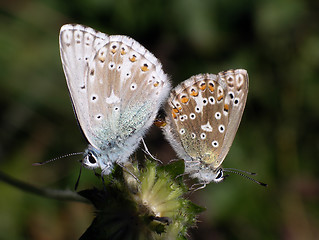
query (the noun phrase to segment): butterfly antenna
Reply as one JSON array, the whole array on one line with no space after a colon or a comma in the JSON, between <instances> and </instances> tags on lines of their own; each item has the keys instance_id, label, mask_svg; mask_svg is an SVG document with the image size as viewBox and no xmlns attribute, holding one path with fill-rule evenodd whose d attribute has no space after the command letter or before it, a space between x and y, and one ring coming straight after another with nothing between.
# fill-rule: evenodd
<instances>
[{"instance_id":1,"label":"butterfly antenna","mask_svg":"<svg viewBox=\"0 0 319 240\"><path fill-rule=\"evenodd\" d=\"M55 158L42 162L36 163L31 164L34 166L41 166L46 164L60 159L70 157L70 156L81 155L85 153L83 152L78 152L74 153L71 153Z\"/></svg>"},{"instance_id":2,"label":"butterfly antenna","mask_svg":"<svg viewBox=\"0 0 319 240\"><path fill-rule=\"evenodd\" d=\"M74 188L75 192L76 191L78 187L81 175L82 171L82 169L83 165L81 163L80 168L79 174Z\"/></svg>"},{"instance_id":3,"label":"butterfly antenna","mask_svg":"<svg viewBox=\"0 0 319 240\"><path fill-rule=\"evenodd\" d=\"M225 172L229 171L233 171L240 172L250 175L257 175L257 173L251 172L250 172L243 170L232 168L223 168L223 170L227 171Z\"/></svg>"},{"instance_id":4,"label":"butterfly antenna","mask_svg":"<svg viewBox=\"0 0 319 240\"><path fill-rule=\"evenodd\" d=\"M228 168L229 169L222 169L226 172L228 172L236 174L248 179L262 186L267 187L268 185L268 184L258 181L257 180L245 175L242 173L240 172L246 172L244 171L232 170Z\"/></svg>"}]
</instances>

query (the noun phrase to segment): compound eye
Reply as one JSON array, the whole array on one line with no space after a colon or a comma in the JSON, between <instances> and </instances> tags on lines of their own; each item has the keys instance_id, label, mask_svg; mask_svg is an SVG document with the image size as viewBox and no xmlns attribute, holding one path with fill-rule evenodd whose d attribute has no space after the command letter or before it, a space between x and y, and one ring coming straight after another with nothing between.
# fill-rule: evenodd
<instances>
[{"instance_id":1,"label":"compound eye","mask_svg":"<svg viewBox=\"0 0 319 240\"><path fill-rule=\"evenodd\" d=\"M218 170L216 176L214 180L216 182L221 182L224 178L223 169L221 168L219 169Z\"/></svg>"},{"instance_id":2,"label":"compound eye","mask_svg":"<svg viewBox=\"0 0 319 240\"><path fill-rule=\"evenodd\" d=\"M87 158L90 163L92 164L96 164L96 160L94 156L90 153L91 154L88 154Z\"/></svg>"},{"instance_id":3,"label":"compound eye","mask_svg":"<svg viewBox=\"0 0 319 240\"><path fill-rule=\"evenodd\" d=\"M88 152L84 159L84 163L83 161L84 166L91 169L98 168L99 166L97 159L97 157L93 154L90 152Z\"/></svg>"}]
</instances>

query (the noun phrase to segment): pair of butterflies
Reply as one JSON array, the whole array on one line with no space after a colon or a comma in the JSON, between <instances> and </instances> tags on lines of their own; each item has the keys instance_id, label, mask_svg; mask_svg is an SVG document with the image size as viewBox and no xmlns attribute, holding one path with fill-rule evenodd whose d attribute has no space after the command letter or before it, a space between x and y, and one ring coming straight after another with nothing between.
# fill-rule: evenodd
<instances>
[{"instance_id":1,"label":"pair of butterflies","mask_svg":"<svg viewBox=\"0 0 319 240\"><path fill-rule=\"evenodd\" d=\"M163 104L166 113L165 124L162 128L165 136L177 153L185 162L185 173L205 184L222 181L224 177L221 165L228 152L237 131L244 109L248 92L248 75L246 70L240 69L222 72L217 75L211 74L201 74L193 76L170 91L171 87L168 78L162 69L162 65L154 55L134 40L126 36L116 35L110 36L85 26L68 24L61 27L60 35L60 51L63 67L77 120L89 144L84 156L83 164L90 169L101 168L103 176L111 173L114 164L123 164L128 161L129 156L136 150L142 138L155 119L159 109Z\"/></svg>"}]
</instances>

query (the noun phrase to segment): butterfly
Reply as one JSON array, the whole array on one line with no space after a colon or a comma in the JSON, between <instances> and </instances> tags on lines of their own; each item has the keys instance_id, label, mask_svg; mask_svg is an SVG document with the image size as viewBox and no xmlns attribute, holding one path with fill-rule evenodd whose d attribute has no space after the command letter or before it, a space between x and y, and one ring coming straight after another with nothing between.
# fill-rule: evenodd
<instances>
[{"instance_id":1,"label":"butterfly","mask_svg":"<svg viewBox=\"0 0 319 240\"><path fill-rule=\"evenodd\" d=\"M83 133L89 144L84 154L83 165L89 169L102 168L102 175L107 175L111 173L114 163L123 164L127 162L129 157L137 148L143 136L152 124L161 105L166 99L170 90L170 83L158 59L135 40L126 36L105 34L88 27L80 25L67 24L61 27L59 41L62 64L75 115Z\"/></svg>"},{"instance_id":2,"label":"butterfly","mask_svg":"<svg viewBox=\"0 0 319 240\"><path fill-rule=\"evenodd\" d=\"M175 150L180 158L184 159L185 163L185 173L198 180L200 183L205 185L211 182L221 182L224 178L223 169L221 166L231 146L240 123L246 102L248 91L248 75L246 70L242 69L223 71L217 75L213 74L201 74L191 77L180 84L171 91L170 96L165 107L166 116L165 120L166 124L163 128L164 135Z\"/></svg>"}]
</instances>

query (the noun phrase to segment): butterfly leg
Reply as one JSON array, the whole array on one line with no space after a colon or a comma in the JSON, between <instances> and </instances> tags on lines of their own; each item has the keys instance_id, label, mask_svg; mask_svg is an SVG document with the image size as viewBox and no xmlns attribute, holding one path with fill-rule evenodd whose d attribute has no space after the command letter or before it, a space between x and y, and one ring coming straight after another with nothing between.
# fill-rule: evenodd
<instances>
[{"instance_id":1,"label":"butterfly leg","mask_svg":"<svg viewBox=\"0 0 319 240\"><path fill-rule=\"evenodd\" d=\"M176 179L183 176L190 174L186 172L183 173L178 175L174 178Z\"/></svg>"},{"instance_id":2,"label":"butterfly leg","mask_svg":"<svg viewBox=\"0 0 319 240\"><path fill-rule=\"evenodd\" d=\"M172 159L167 163L169 164L173 162L175 162L180 160L182 159L175 158L177 159Z\"/></svg>"},{"instance_id":3,"label":"butterfly leg","mask_svg":"<svg viewBox=\"0 0 319 240\"><path fill-rule=\"evenodd\" d=\"M137 178L139 177L137 177L127 168L121 163L119 162L115 162L127 172L139 183L141 183L141 181Z\"/></svg>"},{"instance_id":4,"label":"butterfly leg","mask_svg":"<svg viewBox=\"0 0 319 240\"><path fill-rule=\"evenodd\" d=\"M193 184L190 188L189 190L191 191L191 194L194 193L194 192L205 188L207 184L205 183L195 183L197 184ZM201 186L196 188L195 189L196 186Z\"/></svg>"},{"instance_id":5,"label":"butterfly leg","mask_svg":"<svg viewBox=\"0 0 319 240\"><path fill-rule=\"evenodd\" d=\"M78 191L77 190L79 183L82 171L83 164L81 164L80 167L80 169L78 177L74 187L74 191Z\"/></svg>"},{"instance_id":6,"label":"butterfly leg","mask_svg":"<svg viewBox=\"0 0 319 240\"><path fill-rule=\"evenodd\" d=\"M143 138L141 138L141 140L143 144L144 148L143 152L145 153L155 160L162 164L164 163L160 160L154 157L149 151Z\"/></svg>"}]
</instances>

